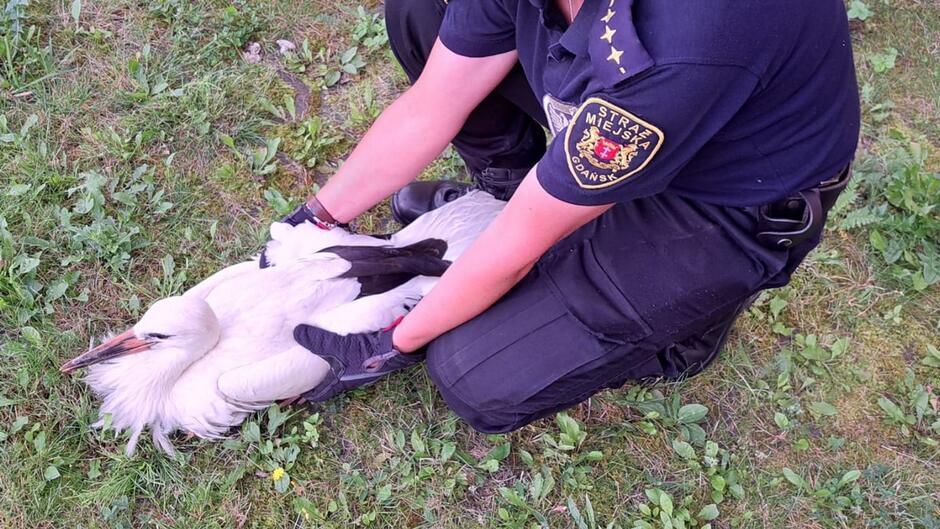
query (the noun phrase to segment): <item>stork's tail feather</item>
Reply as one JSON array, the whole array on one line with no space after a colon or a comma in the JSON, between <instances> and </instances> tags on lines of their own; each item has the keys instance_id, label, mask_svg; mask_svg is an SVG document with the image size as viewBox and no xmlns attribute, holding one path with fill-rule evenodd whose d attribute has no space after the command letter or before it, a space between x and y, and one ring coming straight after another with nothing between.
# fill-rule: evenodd
<instances>
[{"instance_id":1,"label":"stork's tail feather","mask_svg":"<svg viewBox=\"0 0 940 529\"><path fill-rule=\"evenodd\" d=\"M417 276L441 276L446 270L450 263L442 258L448 249L445 240L429 238L403 247L336 246L324 249L323 252L333 253L350 262L351 266L341 277L356 278L361 284L360 297L386 292Z\"/></svg>"}]
</instances>

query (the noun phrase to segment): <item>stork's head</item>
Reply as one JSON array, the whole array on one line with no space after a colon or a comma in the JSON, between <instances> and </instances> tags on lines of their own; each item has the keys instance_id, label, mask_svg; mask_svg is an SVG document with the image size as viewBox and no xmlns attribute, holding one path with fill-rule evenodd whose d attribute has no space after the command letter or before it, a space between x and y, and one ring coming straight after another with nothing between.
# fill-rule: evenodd
<instances>
[{"instance_id":1,"label":"stork's head","mask_svg":"<svg viewBox=\"0 0 940 529\"><path fill-rule=\"evenodd\" d=\"M61 371L68 373L80 368L130 355L147 355L148 359L169 361L167 363L185 367L201 357L218 342L220 331L219 323L210 306L202 299L189 296L173 296L155 302L133 328L74 358L61 366Z\"/></svg>"}]
</instances>

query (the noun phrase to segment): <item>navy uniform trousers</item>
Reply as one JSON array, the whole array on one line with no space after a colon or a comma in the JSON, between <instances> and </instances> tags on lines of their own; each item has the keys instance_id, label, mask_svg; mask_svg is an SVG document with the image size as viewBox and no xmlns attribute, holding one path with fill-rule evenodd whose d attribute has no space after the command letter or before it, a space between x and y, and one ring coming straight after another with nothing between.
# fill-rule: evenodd
<instances>
[{"instance_id":1,"label":"navy uniform trousers","mask_svg":"<svg viewBox=\"0 0 940 529\"><path fill-rule=\"evenodd\" d=\"M703 204L668 193L619 204L551 248L517 286L481 315L434 340L427 348L427 370L449 407L476 429L488 433L507 432L580 402L602 389L618 387L627 381L661 377L674 378L696 371L713 358L745 303L759 290L786 284L794 268L819 241L818 236L789 249L771 250L756 242L757 208L732 208ZM544 153L543 113L518 67L472 114L453 144L470 166L511 161L533 165ZM386 15L391 47L412 81L419 75L437 35L444 9L443 1L386 0Z\"/></svg>"}]
</instances>

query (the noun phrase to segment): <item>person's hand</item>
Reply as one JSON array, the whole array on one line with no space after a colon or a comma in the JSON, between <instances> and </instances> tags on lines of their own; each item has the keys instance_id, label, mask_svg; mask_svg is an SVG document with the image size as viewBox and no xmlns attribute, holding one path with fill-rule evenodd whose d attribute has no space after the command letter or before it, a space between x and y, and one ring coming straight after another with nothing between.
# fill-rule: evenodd
<instances>
[{"instance_id":1,"label":"person's hand","mask_svg":"<svg viewBox=\"0 0 940 529\"><path fill-rule=\"evenodd\" d=\"M316 216L310 211L305 202L299 206L291 213L281 219L280 222L295 227L305 222L310 222L316 224ZM267 243L261 251L258 260L260 268L266 268L271 265L266 256Z\"/></svg>"},{"instance_id":2,"label":"person's hand","mask_svg":"<svg viewBox=\"0 0 940 529\"><path fill-rule=\"evenodd\" d=\"M297 343L328 362L331 367L331 372L320 384L303 395L308 402L323 402L338 394L376 381L388 373L420 363L425 357L424 352L402 353L394 345L392 339L394 325L381 331L371 333L340 335L309 325L298 325L294 331L294 337Z\"/></svg>"},{"instance_id":3,"label":"person's hand","mask_svg":"<svg viewBox=\"0 0 940 529\"><path fill-rule=\"evenodd\" d=\"M311 197L308 201L297 207L293 212L282 218L280 222L295 227L306 222L311 224L322 230L330 230L338 226L347 228L347 224L341 224L334 219L319 202L316 197ZM260 268L266 268L272 265L266 254L267 243L260 253L258 261Z\"/></svg>"}]
</instances>

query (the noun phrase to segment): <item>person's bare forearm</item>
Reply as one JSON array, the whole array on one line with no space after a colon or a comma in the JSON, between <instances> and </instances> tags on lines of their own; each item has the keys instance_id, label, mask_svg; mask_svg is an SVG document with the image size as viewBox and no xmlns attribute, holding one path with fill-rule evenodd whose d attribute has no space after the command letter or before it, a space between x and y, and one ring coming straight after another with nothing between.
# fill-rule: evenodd
<instances>
[{"instance_id":1,"label":"person's bare forearm","mask_svg":"<svg viewBox=\"0 0 940 529\"><path fill-rule=\"evenodd\" d=\"M402 351L409 352L419 348L438 336L480 314L510 290L531 268L535 261L504 260L503 250L494 250L514 248L512 241L506 241L497 221L458 259L451 266L431 292L412 310L395 331L395 345Z\"/></svg>"},{"instance_id":2,"label":"person's bare forearm","mask_svg":"<svg viewBox=\"0 0 940 529\"><path fill-rule=\"evenodd\" d=\"M432 161L440 154L459 129L465 117L436 112L429 112L428 108L437 108L421 98L420 89L413 88L407 91L381 114L340 169L317 194L317 198L337 221L347 222L376 204L411 181Z\"/></svg>"},{"instance_id":3,"label":"person's bare forearm","mask_svg":"<svg viewBox=\"0 0 940 529\"><path fill-rule=\"evenodd\" d=\"M336 221L347 222L387 197L414 179L445 147L456 135L473 109L495 88L516 63L518 55L513 51L486 57L462 57L451 52L437 40L421 75L415 84L382 113L341 168L317 194L316 199Z\"/></svg>"},{"instance_id":4,"label":"person's bare forearm","mask_svg":"<svg viewBox=\"0 0 940 529\"><path fill-rule=\"evenodd\" d=\"M599 215L611 206L578 206L561 202L547 194L541 187L532 170L506 207L470 248L453 263L437 284L402 321L394 331L394 345L404 352L412 352L435 338L484 312L524 277L548 248L583 224Z\"/></svg>"}]
</instances>

